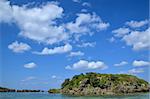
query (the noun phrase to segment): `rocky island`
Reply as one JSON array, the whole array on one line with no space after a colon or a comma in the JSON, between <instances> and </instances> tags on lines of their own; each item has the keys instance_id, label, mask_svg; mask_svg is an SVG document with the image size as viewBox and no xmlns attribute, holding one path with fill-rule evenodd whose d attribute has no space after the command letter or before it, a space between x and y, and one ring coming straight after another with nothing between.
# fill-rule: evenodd
<instances>
[{"instance_id":1,"label":"rocky island","mask_svg":"<svg viewBox=\"0 0 150 99\"><path fill-rule=\"evenodd\" d=\"M12 89L1 87L0 88L0 92L45 92L41 90L20 90Z\"/></svg>"},{"instance_id":2,"label":"rocky island","mask_svg":"<svg viewBox=\"0 0 150 99\"><path fill-rule=\"evenodd\" d=\"M62 87L60 92L63 94L70 95L75 95L79 96L84 95L82 96L91 95L123 95L136 93L143 92L149 92L149 83L146 81L142 79L136 77L136 76L124 74L103 74L95 73L91 72L91 73L82 74L78 75L76 75L71 79L67 79L62 83Z\"/></svg>"},{"instance_id":3,"label":"rocky island","mask_svg":"<svg viewBox=\"0 0 150 99\"><path fill-rule=\"evenodd\" d=\"M0 92L15 92L17 90L13 89L10 89L2 87L0 87Z\"/></svg>"}]
</instances>

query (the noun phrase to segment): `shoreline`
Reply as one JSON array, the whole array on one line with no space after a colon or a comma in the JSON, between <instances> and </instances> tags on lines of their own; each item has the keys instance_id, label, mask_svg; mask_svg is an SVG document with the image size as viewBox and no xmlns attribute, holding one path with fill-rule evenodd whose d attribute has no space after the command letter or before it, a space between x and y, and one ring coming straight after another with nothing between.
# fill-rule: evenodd
<instances>
[{"instance_id":1,"label":"shoreline","mask_svg":"<svg viewBox=\"0 0 150 99\"><path fill-rule=\"evenodd\" d=\"M150 92L142 92L134 93L130 94L132 93L126 94L118 94L114 95L116 94L112 95L73 95L58 93L49 93L46 91L42 92L0 92L1 93L46 93L51 95L52 94L56 94L70 97L83 97L81 96L90 97L94 97L92 96L96 97L100 97L101 96L101 97L114 96L112 97L119 96L131 96L145 94L150 94Z\"/></svg>"},{"instance_id":2,"label":"shoreline","mask_svg":"<svg viewBox=\"0 0 150 99\"><path fill-rule=\"evenodd\" d=\"M140 92L136 93L131 93L125 94L121 94L107 95L74 95L64 94L58 93L65 96L76 97L80 97L84 96L91 97L95 96L96 97L102 96L103 97L112 96L116 97L114 96L131 96L145 94L150 94L150 92ZM57 93L49 93L52 94L59 94Z\"/></svg>"}]
</instances>

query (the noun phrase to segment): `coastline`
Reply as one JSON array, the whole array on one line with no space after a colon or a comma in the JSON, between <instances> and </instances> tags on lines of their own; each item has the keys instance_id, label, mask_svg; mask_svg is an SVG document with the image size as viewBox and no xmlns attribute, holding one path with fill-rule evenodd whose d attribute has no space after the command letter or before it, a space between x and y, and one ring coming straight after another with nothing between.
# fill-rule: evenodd
<instances>
[{"instance_id":1,"label":"coastline","mask_svg":"<svg viewBox=\"0 0 150 99\"><path fill-rule=\"evenodd\" d=\"M104 97L113 96L113 97L118 96L131 96L145 94L150 94L150 90L149 92L143 92L131 93L125 94L121 94L107 95L72 95L59 93L49 93L52 94L60 94L65 96L76 97L86 96L87 97L94 97L92 96L98 97L102 97L100 96Z\"/></svg>"},{"instance_id":2,"label":"coastline","mask_svg":"<svg viewBox=\"0 0 150 99\"><path fill-rule=\"evenodd\" d=\"M42 90L33 90L29 89L31 90L25 89L20 90L18 89L12 89L8 88L0 87L0 93L9 92L21 92L19 93L26 92L45 92Z\"/></svg>"}]
</instances>

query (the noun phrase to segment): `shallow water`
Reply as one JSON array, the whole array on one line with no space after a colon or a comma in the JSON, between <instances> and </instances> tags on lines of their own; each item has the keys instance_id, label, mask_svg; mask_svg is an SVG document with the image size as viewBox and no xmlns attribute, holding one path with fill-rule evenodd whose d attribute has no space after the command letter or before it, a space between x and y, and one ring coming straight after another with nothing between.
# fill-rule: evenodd
<instances>
[{"instance_id":1,"label":"shallow water","mask_svg":"<svg viewBox=\"0 0 150 99\"><path fill-rule=\"evenodd\" d=\"M144 93L136 95L124 96L104 96L106 97L102 96L92 97L93 96L88 96L84 97L86 96L77 97L65 96L60 94L56 94L40 93L0 93L0 99L150 99L149 97L150 93Z\"/></svg>"}]
</instances>

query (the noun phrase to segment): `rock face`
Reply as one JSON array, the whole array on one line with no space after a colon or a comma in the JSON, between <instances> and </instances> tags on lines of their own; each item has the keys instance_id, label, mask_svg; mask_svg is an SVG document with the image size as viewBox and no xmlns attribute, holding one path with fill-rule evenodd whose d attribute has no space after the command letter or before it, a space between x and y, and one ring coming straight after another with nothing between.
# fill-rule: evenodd
<instances>
[{"instance_id":1,"label":"rock face","mask_svg":"<svg viewBox=\"0 0 150 99\"><path fill-rule=\"evenodd\" d=\"M91 73L88 73L84 74L74 76L72 79L66 79L62 84L61 93L69 95L103 95L117 95L130 94L140 92L149 92L149 86L148 82L147 82L142 79L137 78L136 76L124 74L103 74Z\"/></svg>"}]
</instances>

